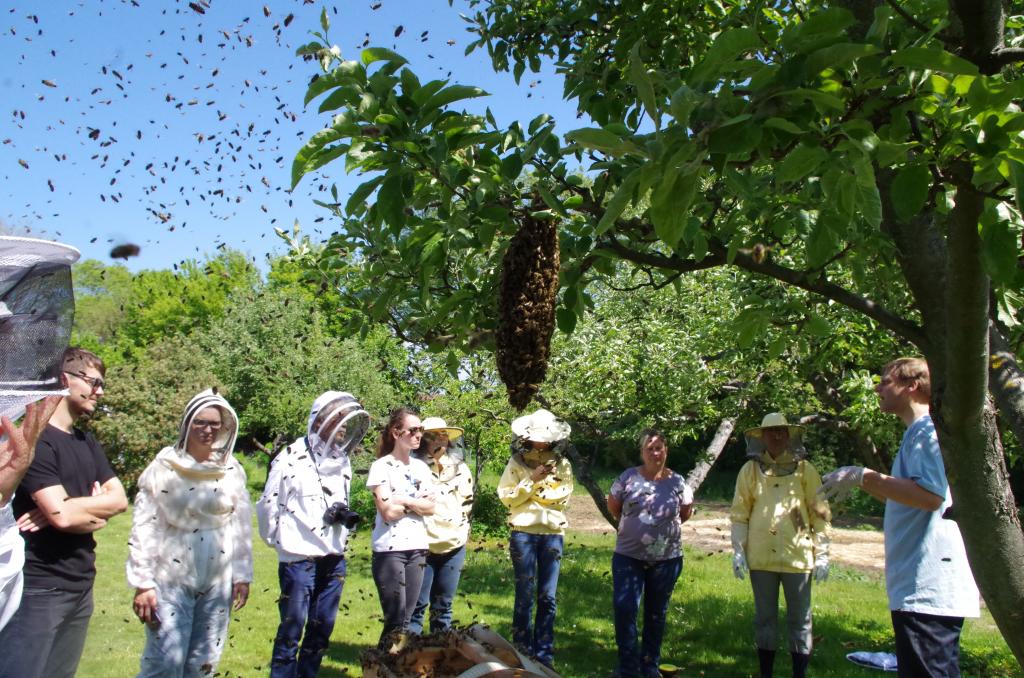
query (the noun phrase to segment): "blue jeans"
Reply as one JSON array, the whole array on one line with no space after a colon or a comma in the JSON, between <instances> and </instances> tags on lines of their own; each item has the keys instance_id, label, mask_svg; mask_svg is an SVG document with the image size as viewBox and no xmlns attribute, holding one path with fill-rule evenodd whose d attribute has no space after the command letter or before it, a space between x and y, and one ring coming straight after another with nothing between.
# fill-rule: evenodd
<instances>
[{"instance_id":1,"label":"blue jeans","mask_svg":"<svg viewBox=\"0 0 1024 678\"><path fill-rule=\"evenodd\" d=\"M89 621L93 611L92 588L82 591L71 591L60 589L25 586L20 607L0 634L0 678L74 678L84 647Z\"/></svg>"},{"instance_id":2,"label":"blue jeans","mask_svg":"<svg viewBox=\"0 0 1024 678\"><path fill-rule=\"evenodd\" d=\"M682 569L682 556L662 561L647 562L613 552L612 561L614 621L618 654L618 675L623 677L632 676L659 676L658 667L668 608L673 590ZM637 619L641 597L643 597L644 619L642 643L638 644Z\"/></svg>"},{"instance_id":3,"label":"blue jeans","mask_svg":"<svg viewBox=\"0 0 1024 678\"><path fill-rule=\"evenodd\" d=\"M428 552L426 556L426 567L424 571L420 595L408 627L410 632L418 634L422 632L425 613L428 606L430 607L430 633L450 629L452 620L452 606L465 560L466 547L462 546L448 552L437 554Z\"/></svg>"},{"instance_id":4,"label":"blue jeans","mask_svg":"<svg viewBox=\"0 0 1024 678\"><path fill-rule=\"evenodd\" d=\"M346 572L346 562L342 555L333 554L312 559L279 564L279 576L281 595L278 603L281 620L274 642L270 678L312 678L317 674L333 630Z\"/></svg>"},{"instance_id":5,"label":"blue jeans","mask_svg":"<svg viewBox=\"0 0 1024 678\"><path fill-rule=\"evenodd\" d=\"M899 678L960 678L959 659L960 637L964 619L960 617L950 617L903 611L890 611L894 629Z\"/></svg>"},{"instance_id":6,"label":"blue jeans","mask_svg":"<svg viewBox=\"0 0 1024 678\"><path fill-rule=\"evenodd\" d=\"M548 665L552 664L557 585L564 544L563 536L550 534L533 534L512 530L509 541L510 552L515 578L515 596L512 629L513 641L521 650ZM533 618L533 606L536 599L537 608L535 624Z\"/></svg>"},{"instance_id":7,"label":"blue jeans","mask_svg":"<svg viewBox=\"0 0 1024 678\"><path fill-rule=\"evenodd\" d=\"M213 675L220 658L227 632L231 608L231 585L229 583L201 592L183 587L158 585L156 589L158 602L157 613L161 621L158 628L146 627L146 641L137 678L196 678Z\"/></svg>"}]
</instances>

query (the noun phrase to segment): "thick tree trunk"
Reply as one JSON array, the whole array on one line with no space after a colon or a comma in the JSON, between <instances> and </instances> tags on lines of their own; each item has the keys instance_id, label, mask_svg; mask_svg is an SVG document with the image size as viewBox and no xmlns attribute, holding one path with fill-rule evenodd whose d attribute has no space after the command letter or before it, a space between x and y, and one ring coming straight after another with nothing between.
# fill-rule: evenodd
<instances>
[{"instance_id":1,"label":"thick tree trunk","mask_svg":"<svg viewBox=\"0 0 1024 678\"><path fill-rule=\"evenodd\" d=\"M949 217L949 242L946 275L946 321L942 344L944 368L933 373L933 410L954 502L954 515L966 546L974 577L1000 630L1020 664L1024 665L1024 533L1021 529L993 411L988 402L989 351L988 310L990 283L981 266L981 243L977 226L983 206L983 198L966 179L957 189L956 204Z\"/></svg>"}]
</instances>

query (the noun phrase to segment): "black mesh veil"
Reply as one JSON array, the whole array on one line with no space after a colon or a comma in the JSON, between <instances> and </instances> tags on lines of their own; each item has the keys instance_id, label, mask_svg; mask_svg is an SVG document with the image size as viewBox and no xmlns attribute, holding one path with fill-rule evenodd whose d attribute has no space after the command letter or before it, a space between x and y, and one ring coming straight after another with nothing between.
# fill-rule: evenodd
<instances>
[{"instance_id":1,"label":"black mesh veil","mask_svg":"<svg viewBox=\"0 0 1024 678\"><path fill-rule=\"evenodd\" d=\"M0 413L14 420L23 414L25 406L46 396L63 392L60 377L63 351L68 347L74 315L74 301L71 278L71 265L79 258L79 252L72 247L58 243L21 237L0 236Z\"/></svg>"}]
</instances>

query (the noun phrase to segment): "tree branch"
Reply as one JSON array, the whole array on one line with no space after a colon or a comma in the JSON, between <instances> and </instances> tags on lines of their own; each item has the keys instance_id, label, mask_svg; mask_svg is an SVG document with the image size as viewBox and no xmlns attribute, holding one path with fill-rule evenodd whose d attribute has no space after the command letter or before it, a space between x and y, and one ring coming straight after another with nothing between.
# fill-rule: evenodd
<instances>
[{"instance_id":1,"label":"tree branch","mask_svg":"<svg viewBox=\"0 0 1024 678\"><path fill-rule=\"evenodd\" d=\"M613 237L601 243L599 248L608 250L623 259L637 264L686 273L731 264L748 271L766 276L830 299L867 316L901 337L920 347L928 343L920 326L891 312L879 304L828 281L822 276L810 277L804 272L784 267L768 261L757 261L749 252L742 250L736 252L731 262L728 261L728 250L722 243L713 240L709 242L710 253L699 261L689 260L653 252L640 252L629 248Z\"/></svg>"}]
</instances>

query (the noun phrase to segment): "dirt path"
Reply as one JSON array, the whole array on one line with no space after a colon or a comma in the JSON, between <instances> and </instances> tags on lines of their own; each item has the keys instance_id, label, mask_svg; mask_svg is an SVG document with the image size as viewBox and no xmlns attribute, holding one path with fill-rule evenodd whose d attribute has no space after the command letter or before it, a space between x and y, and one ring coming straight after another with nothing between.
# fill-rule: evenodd
<instances>
[{"instance_id":1,"label":"dirt path","mask_svg":"<svg viewBox=\"0 0 1024 678\"><path fill-rule=\"evenodd\" d=\"M831 555L833 563L873 574L881 574L884 570L884 554L883 537L878 519L858 523L858 529L850 529L848 521L838 520L833 524ZM696 514L682 527L684 544L712 553L731 551L728 505L698 502ZM573 497L568 514L571 530L585 532L604 532L611 533L612 529L599 512L589 496L579 495Z\"/></svg>"}]
</instances>

